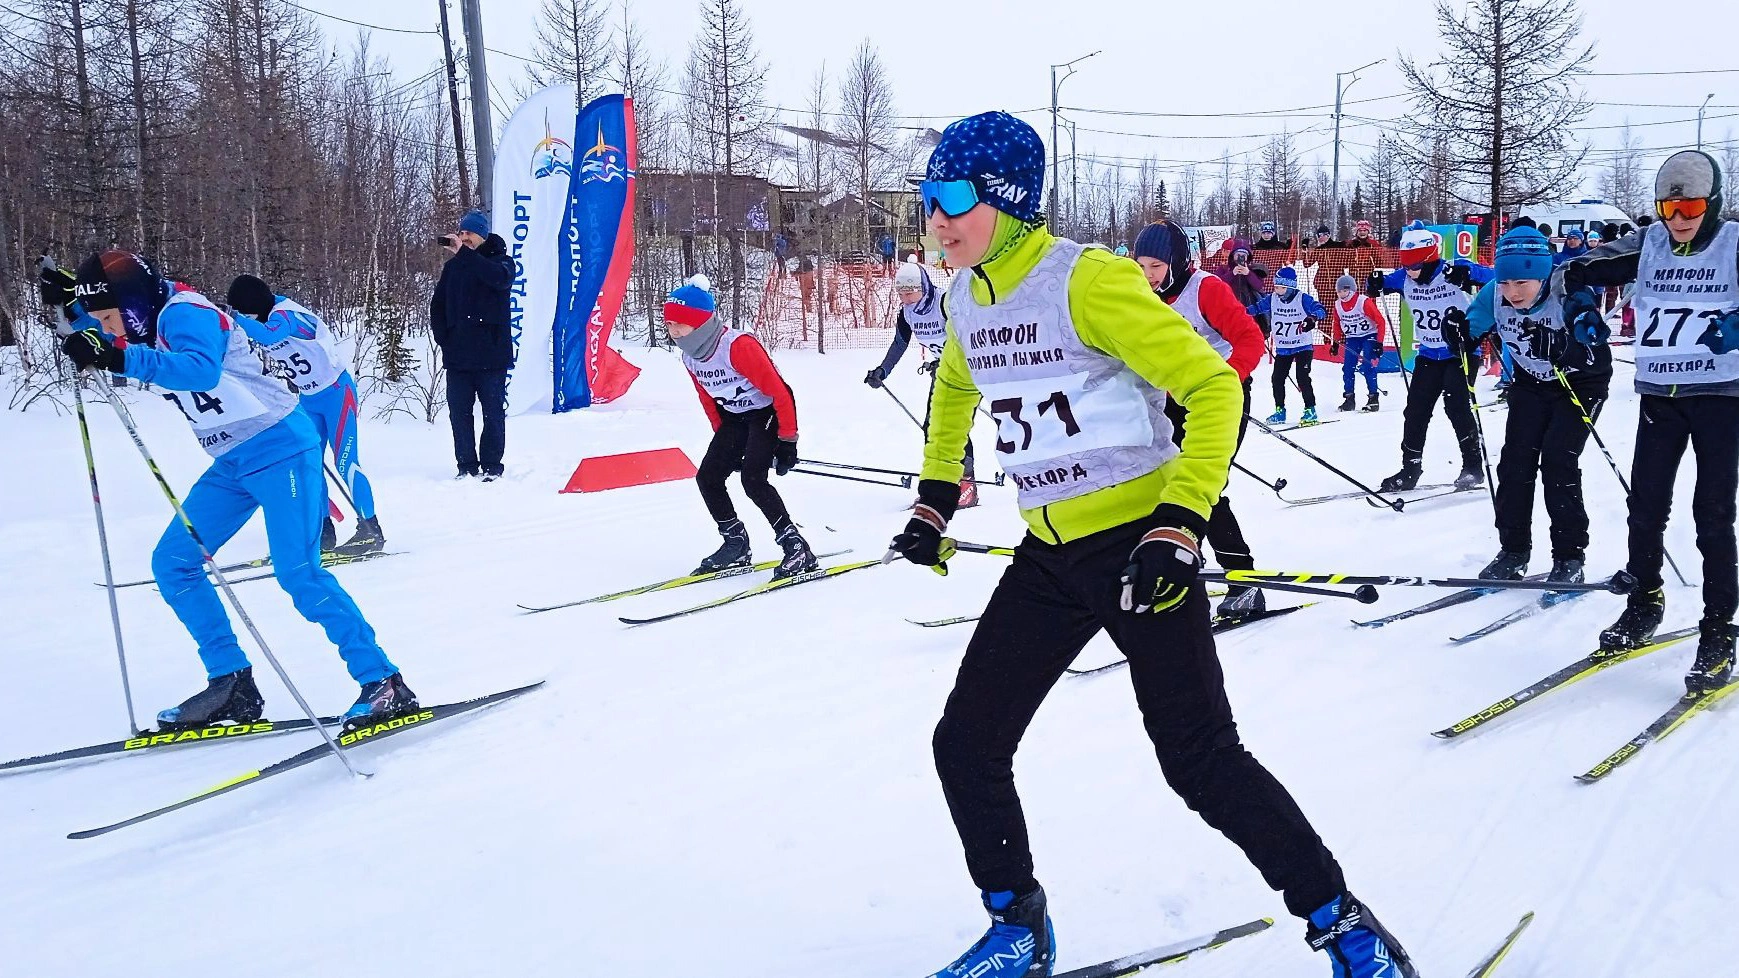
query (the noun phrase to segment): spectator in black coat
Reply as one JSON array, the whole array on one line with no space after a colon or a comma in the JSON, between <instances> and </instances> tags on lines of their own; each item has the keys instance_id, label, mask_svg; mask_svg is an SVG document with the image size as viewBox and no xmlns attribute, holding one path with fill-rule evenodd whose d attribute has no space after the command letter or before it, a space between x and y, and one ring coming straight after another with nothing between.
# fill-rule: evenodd
<instances>
[{"instance_id":1,"label":"spectator in black coat","mask_svg":"<svg viewBox=\"0 0 1739 978\"><path fill-rule=\"evenodd\" d=\"M491 482L503 474L507 374L515 362L510 326L510 292L516 271L502 238L491 233L489 215L475 209L462 217L458 231L446 240L451 257L446 261L431 302L431 324L434 338L443 351L447 375L447 398L459 478L479 475ZM480 404L483 420L480 445L474 435L473 404Z\"/></svg>"}]
</instances>

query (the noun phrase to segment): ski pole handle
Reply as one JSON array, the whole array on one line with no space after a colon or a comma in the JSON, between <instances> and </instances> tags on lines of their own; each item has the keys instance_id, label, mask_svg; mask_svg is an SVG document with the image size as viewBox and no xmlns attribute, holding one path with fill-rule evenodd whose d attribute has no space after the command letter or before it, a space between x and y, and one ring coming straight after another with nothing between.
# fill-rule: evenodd
<instances>
[{"instance_id":1,"label":"ski pole handle","mask_svg":"<svg viewBox=\"0 0 1739 978\"><path fill-rule=\"evenodd\" d=\"M1379 600L1379 593L1373 584L1360 584L1351 591L1338 590L1295 582L1266 579L1254 580L1231 576L1250 572L1228 571L1203 571L1198 574L1198 580L1208 582L1222 582L1263 589L1305 594L1321 597L1351 599L1363 604L1370 604Z\"/></svg>"}]
</instances>

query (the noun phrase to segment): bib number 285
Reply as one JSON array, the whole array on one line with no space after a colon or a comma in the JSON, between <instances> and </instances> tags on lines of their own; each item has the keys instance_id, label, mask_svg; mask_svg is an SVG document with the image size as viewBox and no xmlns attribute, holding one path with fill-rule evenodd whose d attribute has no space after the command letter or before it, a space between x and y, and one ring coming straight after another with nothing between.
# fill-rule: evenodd
<instances>
[{"instance_id":1,"label":"bib number 285","mask_svg":"<svg viewBox=\"0 0 1739 978\"><path fill-rule=\"evenodd\" d=\"M990 413L998 425L998 440L996 444L998 452L1007 455L1030 449L1034 439L1034 424L1022 417L1026 404L1022 397L1007 397L991 401ZM1066 394L1057 390L1036 404L1036 421L1050 416L1053 420L1049 424L1061 424L1064 437L1074 437L1082 432ZM1014 441L1001 437L1003 426L1001 418L1004 414L1019 431L1021 440L1017 446Z\"/></svg>"}]
</instances>

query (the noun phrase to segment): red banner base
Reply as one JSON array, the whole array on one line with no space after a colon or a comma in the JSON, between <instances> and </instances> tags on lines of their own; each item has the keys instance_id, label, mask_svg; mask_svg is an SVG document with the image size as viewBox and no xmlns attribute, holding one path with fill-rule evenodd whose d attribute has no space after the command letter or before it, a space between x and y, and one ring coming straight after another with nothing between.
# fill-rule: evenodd
<instances>
[{"instance_id":1,"label":"red banner base","mask_svg":"<svg viewBox=\"0 0 1739 978\"><path fill-rule=\"evenodd\" d=\"M687 479L696 476L696 467L679 447L583 459L561 493L592 492Z\"/></svg>"}]
</instances>

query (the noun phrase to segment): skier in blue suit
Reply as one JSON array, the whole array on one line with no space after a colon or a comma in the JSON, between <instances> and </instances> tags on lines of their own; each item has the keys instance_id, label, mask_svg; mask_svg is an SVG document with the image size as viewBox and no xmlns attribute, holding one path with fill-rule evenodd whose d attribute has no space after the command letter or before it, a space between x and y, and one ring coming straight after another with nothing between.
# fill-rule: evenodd
<instances>
[{"instance_id":1,"label":"skier in blue suit","mask_svg":"<svg viewBox=\"0 0 1739 978\"><path fill-rule=\"evenodd\" d=\"M260 356L230 317L189 287L163 279L143 256L113 249L90 257L79 268L68 316L79 330L66 338L61 348L80 368L95 367L155 385L182 411L213 462L184 498L183 508L205 546L216 552L259 510L263 510L275 576L304 618L321 625L363 690L344 716L347 725L364 725L418 708L416 698L378 644L371 625L319 558L319 524L326 506L319 437L293 391ZM153 573L165 599L197 643L208 676L208 687L157 716L163 729L191 729L223 723L250 723L260 719L264 703L215 588L205 575L200 549L178 519L161 536L152 556Z\"/></svg>"},{"instance_id":2,"label":"skier in blue suit","mask_svg":"<svg viewBox=\"0 0 1739 978\"><path fill-rule=\"evenodd\" d=\"M332 453L338 477L344 482L357 511L358 526L352 539L336 547L336 531L329 516L323 520L320 549L351 557L382 551L386 542L378 521L371 484L360 467L357 428L358 397L355 382L326 323L312 311L283 296L275 294L263 279L247 274L236 277L228 289L226 303L239 314L238 323L263 350L264 355L276 368L281 377L301 394L301 406L312 419L324 446Z\"/></svg>"}]
</instances>

